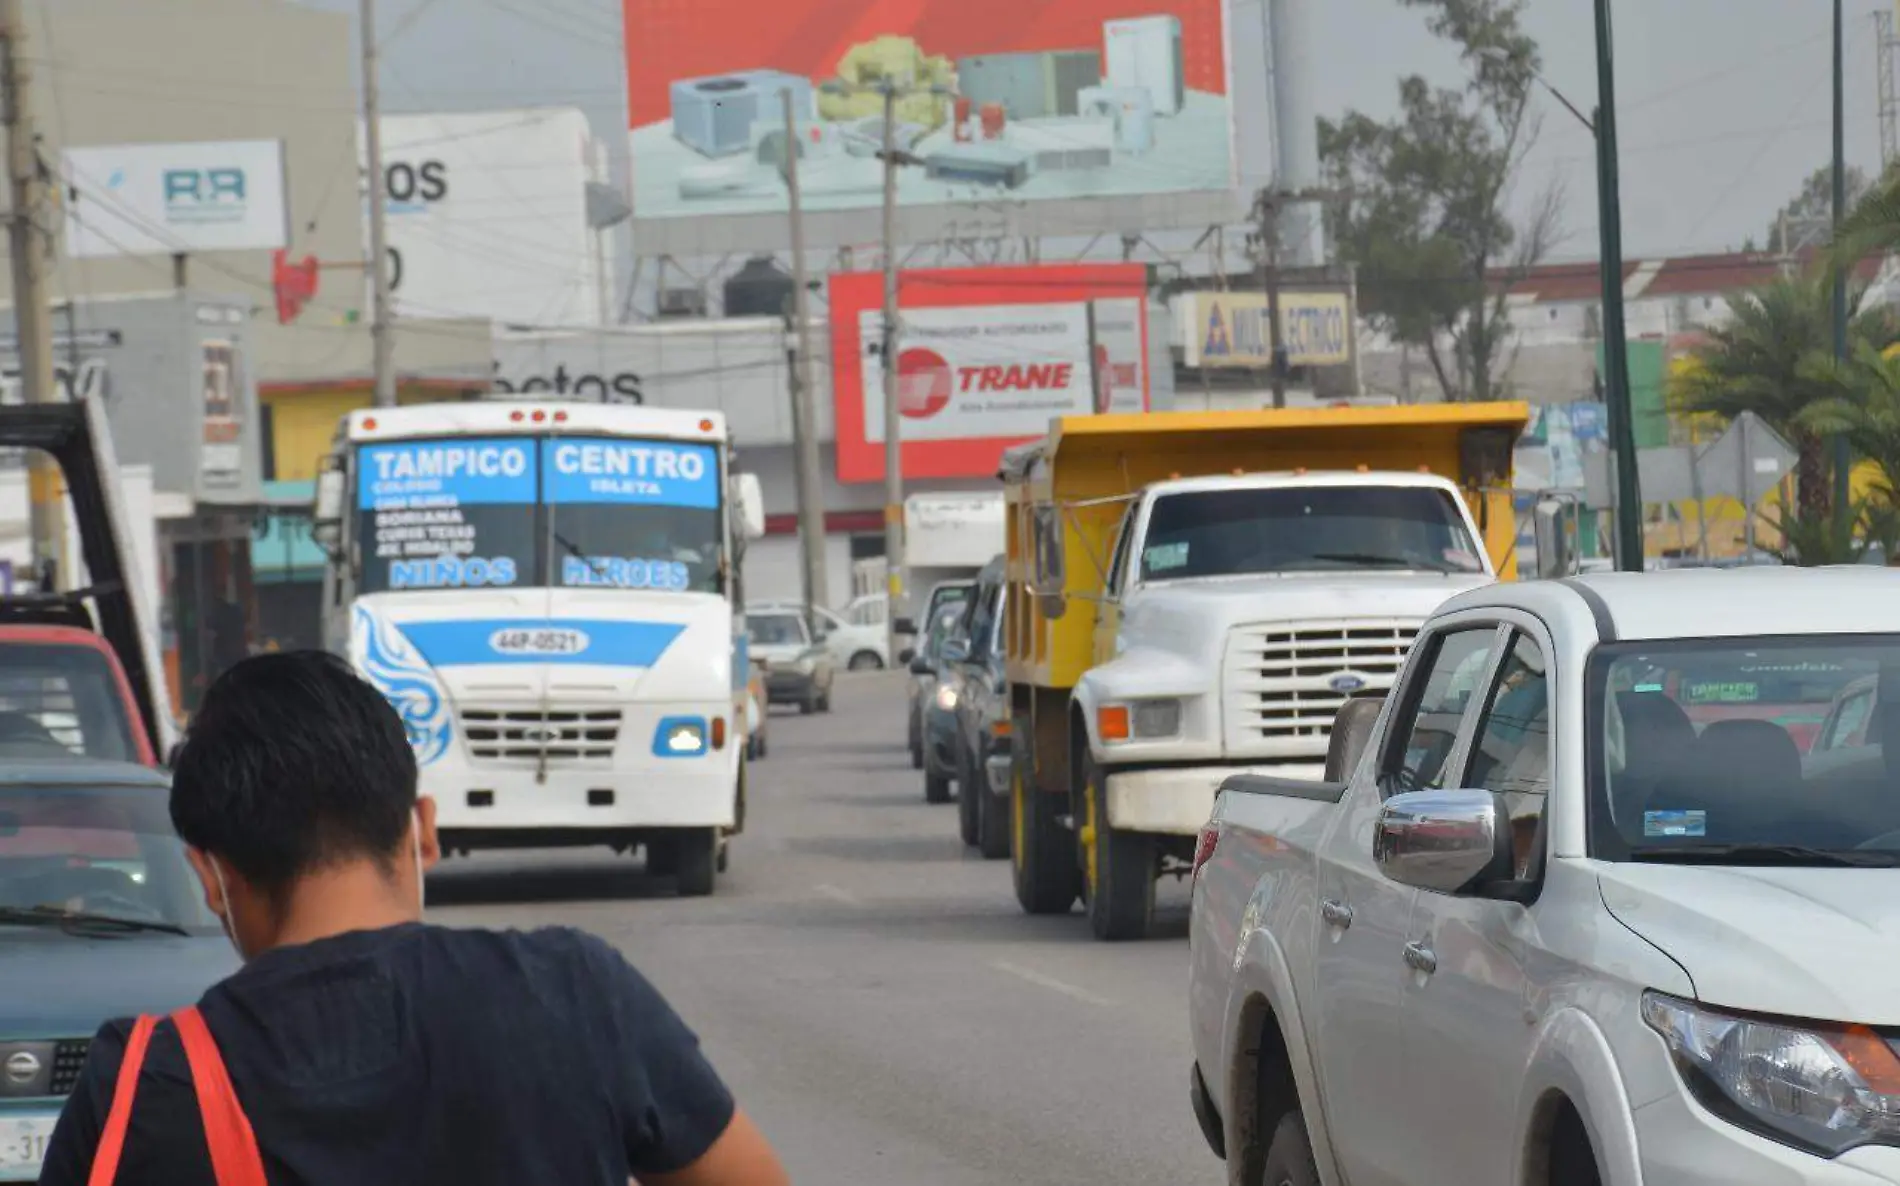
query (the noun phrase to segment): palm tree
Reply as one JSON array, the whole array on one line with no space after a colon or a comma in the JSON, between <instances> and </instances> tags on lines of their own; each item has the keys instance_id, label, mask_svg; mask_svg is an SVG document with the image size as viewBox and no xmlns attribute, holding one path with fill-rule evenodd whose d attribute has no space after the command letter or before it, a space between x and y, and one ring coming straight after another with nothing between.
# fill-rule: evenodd
<instances>
[{"instance_id":1,"label":"palm tree","mask_svg":"<svg viewBox=\"0 0 1900 1186\"><path fill-rule=\"evenodd\" d=\"M1684 412L1713 414L1728 420L1750 411L1791 442L1798 452L1796 471L1799 514L1815 519L1830 513L1831 493L1823 437L1801 417L1812 405L1843 396L1838 375L1825 369L1831 340L1831 286L1825 274L1781 277L1729 298L1730 321L1707 332L1707 341L1694 351L1698 365L1682 375L1677 397ZM1892 341L1892 325L1885 309L1858 314L1849 324L1850 349L1883 347ZM1858 306L1864 290L1850 289L1850 307Z\"/></svg>"},{"instance_id":2,"label":"palm tree","mask_svg":"<svg viewBox=\"0 0 1900 1186\"><path fill-rule=\"evenodd\" d=\"M1817 400L1796 417L1803 427L1816 435L1845 435L1854 453L1875 463L1882 473L1882 487L1876 491L1889 503L1894 501L1895 482L1900 479L1900 354L1891 354L1864 342L1844 364L1836 364L1831 358L1815 360L1809 367L1810 377L1836 393Z\"/></svg>"}]
</instances>

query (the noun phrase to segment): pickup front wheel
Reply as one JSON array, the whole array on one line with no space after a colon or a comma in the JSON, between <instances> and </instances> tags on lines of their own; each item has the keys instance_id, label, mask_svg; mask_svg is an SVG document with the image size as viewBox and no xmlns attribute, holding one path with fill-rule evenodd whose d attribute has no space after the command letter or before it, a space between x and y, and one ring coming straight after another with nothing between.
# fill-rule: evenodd
<instances>
[{"instance_id":1,"label":"pickup front wheel","mask_svg":"<svg viewBox=\"0 0 1900 1186\"><path fill-rule=\"evenodd\" d=\"M1282 1116L1269 1145L1262 1176L1263 1186L1322 1186L1301 1113L1295 1109Z\"/></svg>"}]
</instances>

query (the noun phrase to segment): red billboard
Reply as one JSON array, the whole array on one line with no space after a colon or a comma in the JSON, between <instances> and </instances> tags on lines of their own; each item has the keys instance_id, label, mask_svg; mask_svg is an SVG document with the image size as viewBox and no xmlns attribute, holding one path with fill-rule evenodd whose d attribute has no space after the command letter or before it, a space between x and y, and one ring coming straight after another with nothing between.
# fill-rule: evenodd
<instances>
[{"instance_id":1,"label":"red billboard","mask_svg":"<svg viewBox=\"0 0 1900 1186\"><path fill-rule=\"evenodd\" d=\"M1003 448L1042 436L1053 417L1148 410L1150 393L1145 264L1031 266L908 271L899 276L898 387L903 474L908 479L994 476ZM833 273L829 287L838 479L844 482L876 482L884 478L883 281L881 273Z\"/></svg>"},{"instance_id":2,"label":"red billboard","mask_svg":"<svg viewBox=\"0 0 1900 1186\"><path fill-rule=\"evenodd\" d=\"M975 193L1024 201L1229 191L1234 182L1224 0L724 0L623 0L630 142L636 219L649 220L783 212L787 106L799 145L802 200L810 211L863 209L881 202L882 87L894 87L897 143L917 165L899 176L897 201L908 207L967 203Z\"/></svg>"}]
</instances>

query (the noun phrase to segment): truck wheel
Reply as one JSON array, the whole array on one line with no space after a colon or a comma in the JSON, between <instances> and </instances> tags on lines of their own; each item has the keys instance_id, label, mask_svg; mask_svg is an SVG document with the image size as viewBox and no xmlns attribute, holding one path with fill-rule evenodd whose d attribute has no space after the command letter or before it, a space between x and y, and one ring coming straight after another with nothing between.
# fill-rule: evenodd
<instances>
[{"instance_id":1,"label":"truck wheel","mask_svg":"<svg viewBox=\"0 0 1900 1186\"><path fill-rule=\"evenodd\" d=\"M1027 759L1019 753L1013 767L1010 800L1012 832L1012 871L1016 894L1023 912L1033 915L1067 914L1080 893L1080 877L1072 836L1059 824L1052 795L1032 787ZM1016 736L1023 736L1021 721Z\"/></svg>"},{"instance_id":2,"label":"truck wheel","mask_svg":"<svg viewBox=\"0 0 1900 1186\"><path fill-rule=\"evenodd\" d=\"M985 860L1000 860L1009 858L1011 851L1011 820L1009 800L997 796L990 789L985 766L978 764L976 775L976 783L979 806L979 849Z\"/></svg>"},{"instance_id":3,"label":"truck wheel","mask_svg":"<svg viewBox=\"0 0 1900 1186\"><path fill-rule=\"evenodd\" d=\"M1078 837L1084 877L1084 895L1093 934L1102 941L1119 941L1148 937L1154 908L1157 856L1153 836L1111 829L1108 820L1106 778L1090 759L1083 759L1085 783L1083 818Z\"/></svg>"},{"instance_id":4,"label":"truck wheel","mask_svg":"<svg viewBox=\"0 0 1900 1186\"><path fill-rule=\"evenodd\" d=\"M665 877L674 875L677 867L677 850L672 836L649 841L645 845L646 857L646 872L651 876Z\"/></svg>"},{"instance_id":5,"label":"truck wheel","mask_svg":"<svg viewBox=\"0 0 1900 1186\"><path fill-rule=\"evenodd\" d=\"M821 713L830 713L832 708L831 701L832 691L829 684L817 700L816 710Z\"/></svg>"},{"instance_id":6,"label":"truck wheel","mask_svg":"<svg viewBox=\"0 0 1900 1186\"><path fill-rule=\"evenodd\" d=\"M818 711L819 697L815 690L807 693L799 703L799 711L801 715L810 715Z\"/></svg>"},{"instance_id":7,"label":"truck wheel","mask_svg":"<svg viewBox=\"0 0 1900 1186\"><path fill-rule=\"evenodd\" d=\"M1301 1112L1294 1110L1282 1116L1269 1144L1261 1181L1267 1186L1322 1186Z\"/></svg>"},{"instance_id":8,"label":"truck wheel","mask_svg":"<svg viewBox=\"0 0 1900 1186\"><path fill-rule=\"evenodd\" d=\"M969 764L959 740L957 753L956 786L960 836L965 846L975 846L979 839L979 813L981 792L973 779Z\"/></svg>"},{"instance_id":9,"label":"truck wheel","mask_svg":"<svg viewBox=\"0 0 1900 1186\"><path fill-rule=\"evenodd\" d=\"M718 861L719 835L716 828L680 829L672 839L678 894L683 897L710 896L713 891Z\"/></svg>"},{"instance_id":10,"label":"truck wheel","mask_svg":"<svg viewBox=\"0 0 1900 1186\"><path fill-rule=\"evenodd\" d=\"M941 804L950 802L954 793L952 781L948 776L943 776L926 769L924 777L924 791L926 803Z\"/></svg>"},{"instance_id":11,"label":"truck wheel","mask_svg":"<svg viewBox=\"0 0 1900 1186\"><path fill-rule=\"evenodd\" d=\"M924 769L924 754L920 713L914 710L909 716L908 735L907 739L911 764L913 769Z\"/></svg>"}]
</instances>

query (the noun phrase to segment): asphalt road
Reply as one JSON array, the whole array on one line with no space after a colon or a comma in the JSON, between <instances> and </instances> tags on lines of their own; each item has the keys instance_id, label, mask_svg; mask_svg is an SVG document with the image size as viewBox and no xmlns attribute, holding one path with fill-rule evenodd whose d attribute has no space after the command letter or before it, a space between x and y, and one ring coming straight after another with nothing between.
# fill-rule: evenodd
<instances>
[{"instance_id":1,"label":"asphalt road","mask_svg":"<svg viewBox=\"0 0 1900 1186\"><path fill-rule=\"evenodd\" d=\"M756 764L748 826L712 899L676 899L670 882L645 876L637 859L590 852L505 854L447 863L430 882L431 918L452 925L584 927L613 941L674 1001L740 1099L779 1147L797 1182L824 1186L1054 1186L1222 1183L1222 1168L1200 1137L1187 1102L1185 890L1164 885L1162 937L1141 944L1096 944L1081 916L1031 919L1017 909L1006 862L986 862L961 847L952 806L929 807L903 747L903 674L879 673L840 679L832 715L773 714L767 759Z\"/></svg>"}]
</instances>

